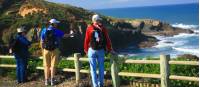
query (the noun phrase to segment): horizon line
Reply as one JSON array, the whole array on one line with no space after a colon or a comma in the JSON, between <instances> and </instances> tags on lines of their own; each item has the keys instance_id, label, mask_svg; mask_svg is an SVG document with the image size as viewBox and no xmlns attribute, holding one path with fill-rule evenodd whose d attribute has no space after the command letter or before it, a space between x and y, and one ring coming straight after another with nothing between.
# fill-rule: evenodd
<instances>
[{"instance_id":1,"label":"horizon line","mask_svg":"<svg viewBox=\"0 0 200 87\"><path fill-rule=\"evenodd\" d=\"M171 4L157 5L153 5L139 6L134 6L120 7L115 7L111 8L113 7L109 8L104 8L90 9L86 9L88 10L93 10L91 11L95 10L99 10L112 9L117 9L130 8L134 8L132 7L136 8L149 7L153 7L164 6L168 6L181 5L194 4L198 4L199 6L199 2L194 2L196 3L187 3L175 4ZM82 8L84 7L80 7ZM84 8L85 9L87 8Z\"/></svg>"}]
</instances>

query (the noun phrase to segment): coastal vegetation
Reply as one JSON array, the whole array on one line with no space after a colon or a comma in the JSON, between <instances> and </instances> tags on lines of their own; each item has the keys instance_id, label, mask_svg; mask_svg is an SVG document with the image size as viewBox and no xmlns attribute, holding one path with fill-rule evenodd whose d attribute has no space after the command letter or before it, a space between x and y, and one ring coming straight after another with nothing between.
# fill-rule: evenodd
<instances>
[{"instance_id":1,"label":"coastal vegetation","mask_svg":"<svg viewBox=\"0 0 200 87\"><path fill-rule=\"evenodd\" d=\"M130 64L120 63L119 61L119 70L125 72L141 73L158 74L160 73L160 66L156 64ZM194 77L198 77L199 75L198 70L199 72L199 67L197 66L178 65L177 65L170 65L170 75L190 76ZM122 85L125 84L129 84L129 82L133 81L146 82L150 83L159 84L160 83L160 79L143 78L135 77L120 77L121 79ZM198 87L198 82L188 81L170 80L171 87ZM33 73L37 73L40 71L36 69L37 66L41 66L42 68L42 62L40 59L36 58L31 58L33 59L29 59L29 63L28 67L29 75L32 75ZM12 69L1 68L0 73L0 75L5 76L7 76L14 79L16 78L15 69L10 68ZM59 68L57 69L70 68L72 69L76 67L74 67L74 63L73 61L61 60L57 66ZM182 61L197 61L198 59L197 57L195 58L188 57L188 58L179 57L171 60ZM15 64L15 63L14 59L1 59L1 64ZM89 69L89 63L87 62L81 62L81 69ZM105 61L105 70L109 72L110 72L110 66L111 68L110 61ZM148 58L145 60L156 60L159 58ZM109 55L107 57L109 60ZM141 59L137 59L135 60L139 60Z\"/></svg>"}]
</instances>

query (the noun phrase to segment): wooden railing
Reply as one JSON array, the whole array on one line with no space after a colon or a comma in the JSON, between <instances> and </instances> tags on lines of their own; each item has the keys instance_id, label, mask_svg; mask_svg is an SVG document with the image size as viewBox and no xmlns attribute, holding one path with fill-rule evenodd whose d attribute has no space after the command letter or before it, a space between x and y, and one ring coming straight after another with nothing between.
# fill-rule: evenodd
<instances>
[{"instance_id":1,"label":"wooden railing","mask_svg":"<svg viewBox=\"0 0 200 87\"><path fill-rule=\"evenodd\" d=\"M137 60L127 59L123 61L121 61L122 63L133 64L160 64L160 74L155 74L139 73L123 72L119 72L118 67L119 64L117 64L118 61L117 56L114 56L110 58L111 66L111 74L113 83L113 87L119 87L120 85L119 76L137 77L150 78L157 78L161 79L161 87L170 87L169 84L169 80L180 80L195 81L199 81L199 77L194 77L182 76L170 75L170 64L183 65L193 65L198 66L199 64L199 62L197 61L170 61L170 56L168 55L160 55L160 60ZM63 60L70 60L74 61L74 63L75 69L64 68L60 70L63 70L61 71L75 72L76 80L76 84L79 84L80 78L80 73L90 73L89 70L85 70L81 69L80 62L83 61L88 61L88 58L81 58L81 57L80 53L76 53L75 52L74 57L63 58ZM0 64L0 67L16 67L16 65L4 64ZM14 58L14 56L0 56L0 58ZM36 69L44 70L43 69L45 68L41 67L36 67ZM104 71L104 74L108 74L107 71ZM38 57L41 59L42 59L42 57Z\"/></svg>"}]
</instances>

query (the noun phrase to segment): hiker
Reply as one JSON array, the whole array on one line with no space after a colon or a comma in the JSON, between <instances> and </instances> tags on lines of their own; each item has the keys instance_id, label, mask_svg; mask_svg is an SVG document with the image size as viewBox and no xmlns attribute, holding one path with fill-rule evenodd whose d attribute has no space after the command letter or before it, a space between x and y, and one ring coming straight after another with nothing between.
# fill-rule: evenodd
<instances>
[{"instance_id":1,"label":"hiker","mask_svg":"<svg viewBox=\"0 0 200 87\"><path fill-rule=\"evenodd\" d=\"M12 45L10 45L10 47L10 52L11 50L14 55L16 62L17 66L16 68L17 78L17 82L19 83L23 83L27 81L27 75L26 77L27 71L26 73L27 69L28 59L30 57L28 49L28 46L32 45L31 44L30 40L29 42L28 39L24 36L26 35L24 27L20 27L22 28L17 28L17 34L12 41L12 42L10 42L10 44L12 43Z\"/></svg>"},{"instance_id":2,"label":"hiker","mask_svg":"<svg viewBox=\"0 0 200 87\"><path fill-rule=\"evenodd\" d=\"M41 40L43 51L43 59L44 57L43 62L45 78L45 85L49 85L49 84L53 86L54 84L55 86L55 80L54 82L55 78L54 79L55 71L55 65L57 64L60 52L59 49L61 41L61 38L66 37L68 37L72 35L73 34L63 34L65 33L58 29L57 28L57 24L61 22L55 19L51 19L49 22L49 26L50 25L47 29L43 29L41 35Z\"/></svg>"},{"instance_id":3,"label":"hiker","mask_svg":"<svg viewBox=\"0 0 200 87\"><path fill-rule=\"evenodd\" d=\"M86 34L84 44L84 50L87 55L88 55L90 66L90 70L92 78L92 81L93 87L103 87L104 83L104 60L105 52L109 52L114 53L113 49L112 51L111 41L108 35L108 32L106 28L102 25L100 16L96 14L97 15L93 15L92 20L93 23L87 27ZM99 67L99 71L98 80L97 77L96 70L97 66L97 62Z\"/></svg>"}]
</instances>

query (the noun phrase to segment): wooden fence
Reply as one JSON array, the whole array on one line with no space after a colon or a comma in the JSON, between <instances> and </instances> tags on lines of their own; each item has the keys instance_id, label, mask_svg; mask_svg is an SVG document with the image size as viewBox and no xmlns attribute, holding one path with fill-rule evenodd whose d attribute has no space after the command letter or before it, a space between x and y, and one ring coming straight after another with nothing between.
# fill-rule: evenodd
<instances>
[{"instance_id":1,"label":"wooden fence","mask_svg":"<svg viewBox=\"0 0 200 87\"><path fill-rule=\"evenodd\" d=\"M170 87L169 82L169 80L180 80L195 81L199 81L199 77L192 77L184 76L170 75L170 64L183 65L193 65L198 66L199 64L199 62L197 61L170 61L170 56L168 55L160 55L160 60L137 60L127 59L123 61L123 63L132 64L160 64L160 74L156 74L140 73L123 72L119 72L118 67L117 60L117 56L112 56L114 57L110 58L111 66L111 75L113 83L113 87L120 87L120 81L119 76L138 77L147 78L157 78L161 79L161 87ZM76 84L79 84L80 78L80 73L90 73L89 70L84 70L80 68L81 66L80 62L83 61L88 61L88 58L82 58L80 54L81 53L76 53L75 52L74 57L70 57L63 59L66 60L73 60L74 62L75 69L71 69L67 68L62 69L62 71L75 72L76 80ZM16 65L4 64L0 64L0 67L16 67ZM12 56L0 56L0 58L15 58ZM43 69L45 68L41 67L36 67L36 69L44 70ZM104 71L104 74L108 74L107 71ZM42 59L42 57L38 57L41 59Z\"/></svg>"}]
</instances>

